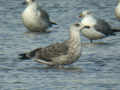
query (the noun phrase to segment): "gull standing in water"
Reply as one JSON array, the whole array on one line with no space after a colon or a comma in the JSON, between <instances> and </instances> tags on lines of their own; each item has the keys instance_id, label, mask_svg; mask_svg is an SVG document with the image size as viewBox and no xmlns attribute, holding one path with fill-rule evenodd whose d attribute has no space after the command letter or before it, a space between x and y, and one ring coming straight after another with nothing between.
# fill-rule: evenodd
<instances>
[{"instance_id":1,"label":"gull standing in water","mask_svg":"<svg viewBox=\"0 0 120 90\"><path fill-rule=\"evenodd\" d=\"M50 19L48 13L41 8L38 3L38 2L35 1L37 0L27 0L22 4L27 4L27 6L25 10L24 10L22 14L22 18L24 25L29 31L36 32L46 32L46 28L47 29L53 25L57 23L50 21Z\"/></svg>"},{"instance_id":2,"label":"gull standing in water","mask_svg":"<svg viewBox=\"0 0 120 90\"><path fill-rule=\"evenodd\" d=\"M118 0L118 4L115 9L115 15L120 21L120 0Z\"/></svg>"},{"instance_id":3,"label":"gull standing in water","mask_svg":"<svg viewBox=\"0 0 120 90\"><path fill-rule=\"evenodd\" d=\"M64 43L59 43L53 44L43 48L38 48L34 50L27 53L20 54L19 57L21 59L32 59L42 64L46 64L50 66L62 66L67 64L71 64L76 61L78 60L81 55L81 48L80 35L80 31L85 27L83 26L79 26L81 25L77 23L72 25L71 24L70 31L70 35L69 39L63 42Z\"/></svg>"},{"instance_id":4,"label":"gull standing in water","mask_svg":"<svg viewBox=\"0 0 120 90\"><path fill-rule=\"evenodd\" d=\"M82 24L80 25L89 26L89 28L83 28L85 29L81 31L83 35L89 39L92 44L93 40L96 40L101 39L108 36L115 35L115 33L113 32L115 32L107 22L101 19L96 18L91 11L87 10L86 10L82 12L79 17L82 17L82 19L80 23Z\"/></svg>"}]
</instances>

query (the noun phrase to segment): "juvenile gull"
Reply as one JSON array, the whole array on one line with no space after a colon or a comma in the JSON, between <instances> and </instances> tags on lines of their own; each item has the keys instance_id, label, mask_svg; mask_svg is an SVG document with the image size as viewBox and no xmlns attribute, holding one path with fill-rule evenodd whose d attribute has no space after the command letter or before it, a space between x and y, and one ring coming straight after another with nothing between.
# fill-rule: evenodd
<instances>
[{"instance_id":1,"label":"juvenile gull","mask_svg":"<svg viewBox=\"0 0 120 90\"><path fill-rule=\"evenodd\" d=\"M113 35L115 35L114 31L115 32L111 27L109 24L110 23L108 23L104 20L96 18L91 11L87 10L86 10L82 12L79 17L82 17L82 19L80 23L82 24L80 25L89 26L89 28L83 28L85 29L81 31L83 35L89 39L92 44L93 40L97 40L100 39Z\"/></svg>"},{"instance_id":2,"label":"juvenile gull","mask_svg":"<svg viewBox=\"0 0 120 90\"><path fill-rule=\"evenodd\" d=\"M118 3L115 9L115 15L120 21L120 0L118 0Z\"/></svg>"},{"instance_id":3,"label":"juvenile gull","mask_svg":"<svg viewBox=\"0 0 120 90\"><path fill-rule=\"evenodd\" d=\"M57 24L54 22L50 21L50 19L48 13L39 6L38 2L35 1L37 0L27 0L22 4L27 4L27 6L25 10L24 10L22 14L22 18L24 25L29 31L36 32L46 32L46 28L47 29L53 25L53 24Z\"/></svg>"},{"instance_id":4,"label":"juvenile gull","mask_svg":"<svg viewBox=\"0 0 120 90\"><path fill-rule=\"evenodd\" d=\"M83 27L84 29L84 26L79 26L81 25L77 23L72 25L71 24L70 31L70 35L69 39L63 42L64 43L59 43L53 44L43 48L38 48L34 50L31 51L31 52L20 54L20 59L30 59L30 58L40 63L45 64L52 66L59 66L68 64L72 64L73 62L77 61L81 54L81 48L80 35L80 31Z\"/></svg>"}]
</instances>

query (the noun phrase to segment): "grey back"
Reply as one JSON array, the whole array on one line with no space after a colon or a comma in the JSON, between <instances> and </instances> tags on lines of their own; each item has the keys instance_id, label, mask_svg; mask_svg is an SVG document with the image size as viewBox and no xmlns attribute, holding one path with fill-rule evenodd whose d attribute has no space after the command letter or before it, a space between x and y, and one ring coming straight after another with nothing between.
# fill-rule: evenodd
<instances>
[{"instance_id":1,"label":"grey back","mask_svg":"<svg viewBox=\"0 0 120 90\"><path fill-rule=\"evenodd\" d=\"M110 25L105 21L101 19L98 19L97 22L98 23L94 26L96 30L107 36L112 35L114 35L114 32L112 30Z\"/></svg>"}]
</instances>

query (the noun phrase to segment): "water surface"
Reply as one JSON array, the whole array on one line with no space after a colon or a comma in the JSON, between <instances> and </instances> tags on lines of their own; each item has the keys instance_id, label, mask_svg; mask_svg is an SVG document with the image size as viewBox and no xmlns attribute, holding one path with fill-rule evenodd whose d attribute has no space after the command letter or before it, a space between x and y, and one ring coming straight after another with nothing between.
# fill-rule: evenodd
<instances>
[{"instance_id":1,"label":"water surface","mask_svg":"<svg viewBox=\"0 0 120 90\"><path fill-rule=\"evenodd\" d=\"M94 12L97 16L102 18L109 22L112 26L119 26L120 22L115 18L114 13L114 9L116 5L117 1L115 0L40 0L40 5L49 12L52 20L57 22L59 25L49 29L54 32L48 34L44 34L38 35L30 33L26 33L27 30L22 23L21 18L21 13L24 9L26 7L22 5L22 0L0 0L0 90L119 90L120 86L120 32L114 38L114 36L100 40L96 41L94 45L89 45L87 39L81 36L82 40L85 44L81 58L75 63L71 65L65 67L65 69L50 69L45 66L47 65L42 65L35 62L31 60L18 60L18 53L26 52L41 46L42 47L46 46L52 43L64 41L64 40L68 39L68 32L69 26L73 23L81 20L77 18L80 12L85 9L89 9Z\"/></svg>"}]
</instances>

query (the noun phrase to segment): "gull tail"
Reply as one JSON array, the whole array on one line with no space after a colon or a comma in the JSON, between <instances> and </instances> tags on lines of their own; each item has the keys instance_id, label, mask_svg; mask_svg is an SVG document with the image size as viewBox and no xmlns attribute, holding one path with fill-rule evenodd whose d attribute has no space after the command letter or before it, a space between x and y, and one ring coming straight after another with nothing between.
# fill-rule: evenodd
<instances>
[{"instance_id":1,"label":"gull tail","mask_svg":"<svg viewBox=\"0 0 120 90\"><path fill-rule=\"evenodd\" d=\"M120 28L112 28L112 31L115 32L120 32Z\"/></svg>"},{"instance_id":2,"label":"gull tail","mask_svg":"<svg viewBox=\"0 0 120 90\"><path fill-rule=\"evenodd\" d=\"M51 22L53 21L49 22L53 25L57 25L57 23L55 22Z\"/></svg>"},{"instance_id":3,"label":"gull tail","mask_svg":"<svg viewBox=\"0 0 120 90\"><path fill-rule=\"evenodd\" d=\"M19 54L19 59L29 59L35 57L36 52L40 50L42 48L38 48L30 52Z\"/></svg>"},{"instance_id":4,"label":"gull tail","mask_svg":"<svg viewBox=\"0 0 120 90\"><path fill-rule=\"evenodd\" d=\"M56 25L58 24L55 22L50 21L49 23L49 27L53 27L51 26Z\"/></svg>"},{"instance_id":5,"label":"gull tail","mask_svg":"<svg viewBox=\"0 0 120 90\"><path fill-rule=\"evenodd\" d=\"M29 59L31 57L28 57L26 53L21 53L23 54L19 54L19 59Z\"/></svg>"}]
</instances>

